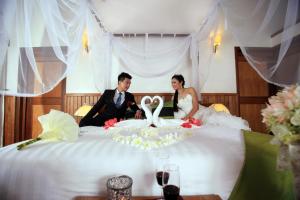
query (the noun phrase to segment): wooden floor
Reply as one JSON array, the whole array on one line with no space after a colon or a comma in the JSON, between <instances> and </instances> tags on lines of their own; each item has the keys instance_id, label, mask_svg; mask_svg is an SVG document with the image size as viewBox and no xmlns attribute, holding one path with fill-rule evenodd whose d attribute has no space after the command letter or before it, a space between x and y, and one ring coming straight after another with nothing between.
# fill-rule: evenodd
<instances>
[{"instance_id":1,"label":"wooden floor","mask_svg":"<svg viewBox=\"0 0 300 200\"><path fill-rule=\"evenodd\" d=\"M195 196L184 196L181 198L179 199L188 200L221 200L221 198L217 195L199 195ZM93 197L83 196L81 197L77 197L73 200L104 200L107 198L105 197ZM155 200L159 199L159 197L133 197L132 200Z\"/></svg>"}]
</instances>

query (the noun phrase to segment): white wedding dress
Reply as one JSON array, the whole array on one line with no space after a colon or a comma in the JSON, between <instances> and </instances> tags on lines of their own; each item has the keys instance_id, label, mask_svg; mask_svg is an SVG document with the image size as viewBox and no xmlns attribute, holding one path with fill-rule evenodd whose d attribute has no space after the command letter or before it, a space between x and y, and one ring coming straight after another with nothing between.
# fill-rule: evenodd
<instances>
[{"instance_id":1,"label":"white wedding dress","mask_svg":"<svg viewBox=\"0 0 300 200\"><path fill-rule=\"evenodd\" d=\"M197 119L201 119L202 120L204 124L218 125L238 129L250 130L248 122L239 117L233 116L227 113L223 112L217 112L212 108L199 105L199 110L195 113L193 117ZM185 96L185 97L178 100L178 112L174 112L174 118L176 119L180 119L186 116L192 109L192 96L189 94Z\"/></svg>"}]
</instances>

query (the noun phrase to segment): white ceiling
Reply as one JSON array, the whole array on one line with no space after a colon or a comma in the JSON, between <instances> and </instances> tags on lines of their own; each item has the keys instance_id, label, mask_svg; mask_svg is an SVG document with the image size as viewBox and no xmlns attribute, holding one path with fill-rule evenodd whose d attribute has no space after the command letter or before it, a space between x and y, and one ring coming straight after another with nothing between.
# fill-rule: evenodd
<instances>
[{"instance_id":1,"label":"white ceiling","mask_svg":"<svg viewBox=\"0 0 300 200\"><path fill-rule=\"evenodd\" d=\"M206 16L215 0L95 0L94 4L101 13L97 13L105 27L109 32L118 33L190 33L196 30L200 26L203 19Z\"/></svg>"},{"instance_id":2,"label":"white ceiling","mask_svg":"<svg viewBox=\"0 0 300 200\"><path fill-rule=\"evenodd\" d=\"M172 33L183 34L190 33L197 30L200 26L204 19L217 1L218 0L91 0L99 12L97 14L105 28L110 32L115 33ZM269 24L265 33L269 37L283 27L286 5L286 0L280 0L280 4L278 8L278 12L273 16L273 21ZM234 2L237 11L241 15L250 11L253 10L258 0L235 0L233 1L227 1L230 3Z\"/></svg>"}]
</instances>

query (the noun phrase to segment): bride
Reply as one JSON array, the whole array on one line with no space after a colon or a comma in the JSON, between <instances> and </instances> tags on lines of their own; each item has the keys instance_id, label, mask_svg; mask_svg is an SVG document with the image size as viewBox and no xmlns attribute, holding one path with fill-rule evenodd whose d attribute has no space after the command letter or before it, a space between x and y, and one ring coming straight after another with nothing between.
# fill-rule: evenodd
<instances>
[{"instance_id":1,"label":"bride","mask_svg":"<svg viewBox=\"0 0 300 200\"><path fill-rule=\"evenodd\" d=\"M175 91L173 102L174 118L177 119L188 120L192 118L201 119L205 125L206 124L221 125L233 128L249 130L248 122L239 117L236 117L224 112L217 112L213 109L209 107L199 106L197 94L194 87L184 88L185 82L184 77L179 74L175 74L172 78L171 82L172 86Z\"/></svg>"}]
</instances>

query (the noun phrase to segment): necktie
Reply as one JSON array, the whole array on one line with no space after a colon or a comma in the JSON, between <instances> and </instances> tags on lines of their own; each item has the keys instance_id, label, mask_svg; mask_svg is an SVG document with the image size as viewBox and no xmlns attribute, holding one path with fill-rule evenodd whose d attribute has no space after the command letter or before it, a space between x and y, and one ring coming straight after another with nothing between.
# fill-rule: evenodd
<instances>
[{"instance_id":1,"label":"necktie","mask_svg":"<svg viewBox=\"0 0 300 200\"><path fill-rule=\"evenodd\" d=\"M121 101L122 93L119 93L119 95L116 101L116 107L119 108L121 107Z\"/></svg>"}]
</instances>

